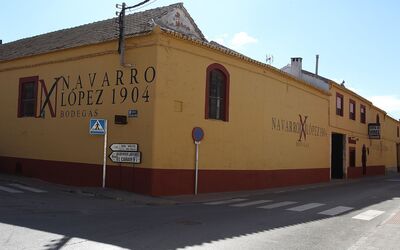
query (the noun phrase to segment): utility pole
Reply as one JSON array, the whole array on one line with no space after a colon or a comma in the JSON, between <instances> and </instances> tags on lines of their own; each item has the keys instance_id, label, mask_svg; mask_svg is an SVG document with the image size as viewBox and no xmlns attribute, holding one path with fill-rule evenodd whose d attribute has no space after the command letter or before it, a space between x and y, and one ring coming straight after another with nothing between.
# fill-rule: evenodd
<instances>
[{"instance_id":1,"label":"utility pole","mask_svg":"<svg viewBox=\"0 0 400 250\"><path fill-rule=\"evenodd\" d=\"M118 15L119 33L118 52L120 55L120 62L121 66L126 66L125 63L125 39L124 41L125 33L125 14L126 10L132 9L140 6L145 4L151 0L145 0L135 5L127 7L125 2L122 3L122 5L117 4L115 8L121 8L120 12L117 11L116 14Z\"/></svg>"},{"instance_id":2,"label":"utility pole","mask_svg":"<svg viewBox=\"0 0 400 250\"><path fill-rule=\"evenodd\" d=\"M120 63L122 66L125 65L124 59L125 47L125 39L124 41L125 33L125 18L126 4L127 3L123 2L121 11L119 14L119 41L118 52L121 56L120 57ZM118 5L117 6L118 8Z\"/></svg>"}]
</instances>

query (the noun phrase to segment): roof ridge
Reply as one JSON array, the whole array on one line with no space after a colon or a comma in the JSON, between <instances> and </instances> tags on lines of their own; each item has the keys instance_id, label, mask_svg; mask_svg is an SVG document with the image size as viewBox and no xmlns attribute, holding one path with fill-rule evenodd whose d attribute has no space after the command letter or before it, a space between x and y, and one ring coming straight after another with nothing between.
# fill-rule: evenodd
<instances>
[{"instance_id":1,"label":"roof ridge","mask_svg":"<svg viewBox=\"0 0 400 250\"><path fill-rule=\"evenodd\" d=\"M2 44L0 47L0 62L3 62L23 57L36 55L87 45L114 40L118 38L118 17L114 17L106 19L57 30L24 38ZM144 33L151 31L151 20L158 19L162 19L164 15L168 14L176 9L184 13L193 27L193 33L202 40L206 40L201 31L190 15L184 7L182 2L164 6L158 7L132 13L126 15L125 34L127 36Z\"/></svg>"},{"instance_id":2,"label":"roof ridge","mask_svg":"<svg viewBox=\"0 0 400 250\"><path fill-rule=\"evenodd\" d=\"M11 44L15 42L20 42L22 41L40 37L43 36L60 32L65 32L63 31L71 30L82 27L83 26L87 26L103 22L113 20L111 19L116 19L116 17L113 18L112 18L96 21L89 23L84 24L72 27L64 28L61 29L48 32L35 35L28 37L23 38L15 40L10 42L4 43L1 45L6 45Z\"/></svg>"},{"instance_id":3,"label":"roof ridge","mask_svg":"<svg viewBox=\"0 0 400 250\"><path fill-rule=\"evenodd\" d=\"M35 38L46 35L53 34L58 32L62 32L79 28L86 26L94 25L100 23L115 20L119 17L113 17L107 19L99 20L71 27L64 28L48 32L35 35L19 39L5 43L1 44L4 45L10 44L15 42L19 42L30 39ZM142 14L146 12L152 12L152 11L164 9L174 7L179 7L184 9L183 4L183 2L179 2L167 6L163 6L150 9L133 13L126 15L127 16L131 16L138 15Z\"/></svg>"}]
</instances>

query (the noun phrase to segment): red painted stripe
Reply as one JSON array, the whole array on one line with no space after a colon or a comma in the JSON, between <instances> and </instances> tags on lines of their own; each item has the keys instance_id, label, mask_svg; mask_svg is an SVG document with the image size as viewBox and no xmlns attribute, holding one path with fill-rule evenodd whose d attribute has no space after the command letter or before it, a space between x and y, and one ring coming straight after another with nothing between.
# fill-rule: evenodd
<instances>
[{"instance_id":1,"label":"red painted stripe","mask_svg":"<svg viewBox=\"0 0 400 250\"><path fill-rule=\"evenodd\" d=\"M329 168L311 169L273 170L199 170L199 192L203 193L261 189L297 185L325 182L329 181L330 172ZM193 194L194 190L194 170L170 169L153 169L136 167L112 166L107 166L107 173L106 186L119 189L150 195L170 195ZM69 185L80 186L101 186L102 180L102 165L28 159L5 157L0 157L0 172L12 174L19 174L31 177L39 178L47 181Z\"/></svg>"},{"instance_id":2,"label":"red painted stripe","mask_svg":"<svg viewBox=\"0 0 400 250\"><path fill-rule=\"evenodd\" d=\"M377 166L367 166L366 175L367 176L372 176L385 175L385 166L379 165ZM362 167L348 167L347 170L347 178L351 179L362 178L363 176L363 174Z\"/></svg>"}]
</instances>

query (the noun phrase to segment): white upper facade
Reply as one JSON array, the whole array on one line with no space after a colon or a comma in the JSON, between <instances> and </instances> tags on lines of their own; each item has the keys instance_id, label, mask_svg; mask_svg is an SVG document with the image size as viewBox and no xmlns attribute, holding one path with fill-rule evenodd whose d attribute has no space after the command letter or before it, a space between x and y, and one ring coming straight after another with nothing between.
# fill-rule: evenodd
<instances>
[{"instance_id":1,"label":"white upper facade","mask_svg":"<svg viewBox=\"0 0 400 250\"><path fill-rule=\"evenodd\" d=\"M306 82L315 87L324 91L329 92L329 87L330 85L327 80L322 77L321 77L316 74L306 71L302 69L302 58L298 57L294 57L296 58L291 58L291 64L288 65L282 68L281 70L289 74Z\"/></svg>"}]
</instances>

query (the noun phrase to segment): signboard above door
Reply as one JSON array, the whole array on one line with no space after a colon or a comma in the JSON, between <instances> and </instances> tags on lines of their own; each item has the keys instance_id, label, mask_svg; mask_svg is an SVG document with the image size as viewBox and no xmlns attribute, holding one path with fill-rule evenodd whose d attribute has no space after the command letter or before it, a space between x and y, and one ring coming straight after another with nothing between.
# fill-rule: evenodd
<instances>
[{"instance_id":1,"label":"signboard above door","mask_svg":"<svg viewBox=\"0 0 400 250\"><path fill-rule=\"evenodd\" d=\"M381 128L379 123L369 123L368 126L368 131L369 139L378 139L382 138L380 136L380 128Z\"/></svg>"}]
</instances>

